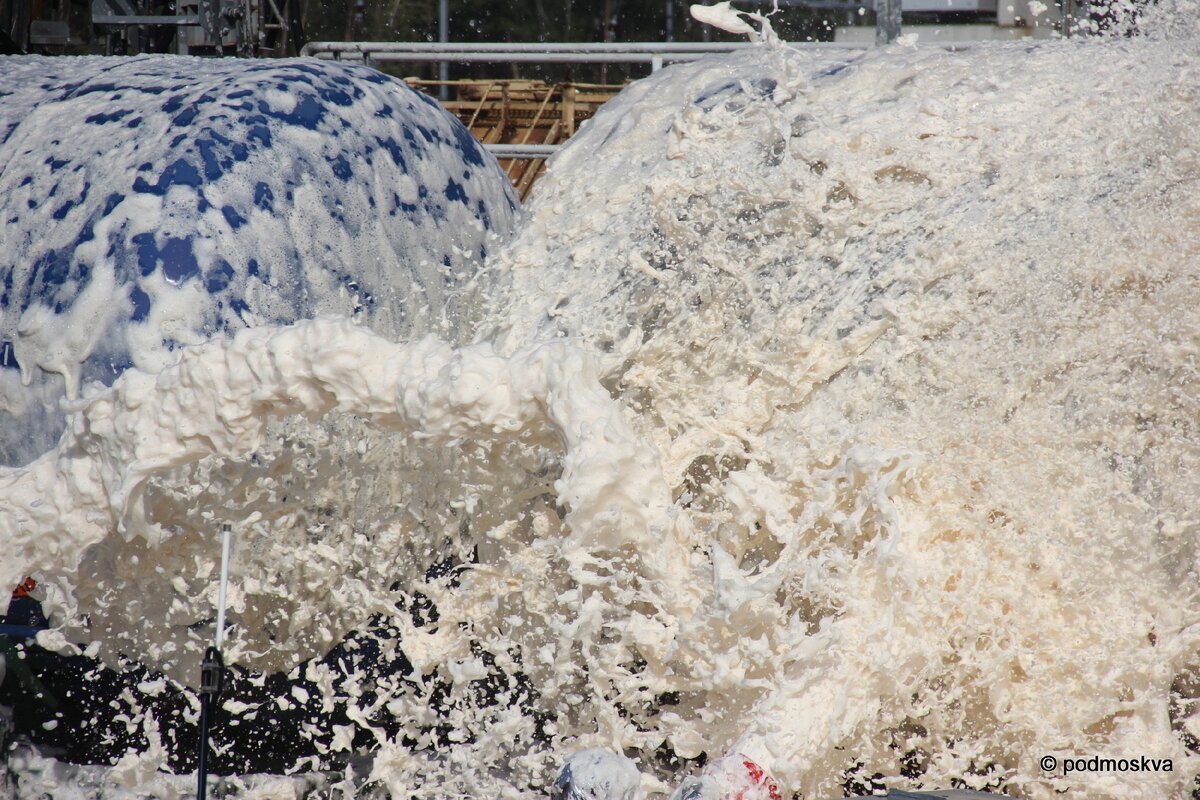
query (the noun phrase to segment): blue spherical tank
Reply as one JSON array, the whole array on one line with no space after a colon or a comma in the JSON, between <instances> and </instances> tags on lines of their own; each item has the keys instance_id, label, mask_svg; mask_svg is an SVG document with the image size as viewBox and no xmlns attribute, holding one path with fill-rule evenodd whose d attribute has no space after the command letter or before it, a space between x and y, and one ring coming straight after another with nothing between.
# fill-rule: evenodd
<instances>
[{"instance_id":1,"label":"blue spherical tank","mask_svg":"<svg viewBox=\"0 0 1200 800\"><path fill-rule=\"evenodd\" d=\"M387 336L404 337L433 333L455 339L469 326L470 310L461 288L478 270L493 237L510 233L518 208L514 192L493 158L439 104L371 68L316 60L254 61L149 56L136 58L0 57L0 464L22 464L49 448L62 429L59 401L93 380L108 384L129 365L155 370L174 360L180 348L238 328L326 315L351 316Z\"/></svg>"}]
</instances>

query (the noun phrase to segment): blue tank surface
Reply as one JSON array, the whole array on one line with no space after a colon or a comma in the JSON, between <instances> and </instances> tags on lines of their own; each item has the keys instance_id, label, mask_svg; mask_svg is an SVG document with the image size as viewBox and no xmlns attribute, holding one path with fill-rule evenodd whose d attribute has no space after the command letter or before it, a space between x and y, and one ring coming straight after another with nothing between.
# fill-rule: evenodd
<instances>
[{"instance_id":1,"label":"blue tank surface","mask_svg":"<svg viewBox=\"0 0 1200 800\"><path fill-rule=\"evenodd\" d=\"M174 360L177 349L235 329L323 315L352 316L386 336L403 337L434 333L455 340L469 324L469 302L458 288L478 270L491 241L509 234L518 212L516 196L493 158L435 101L368 67L310 60L256 61L149 56L134 58L56 58L0 56L0 464L23 464L48 448L62 429L58 401L93 380L108 384L129 365L155 370Z\"/></svg>"}]
</instances>

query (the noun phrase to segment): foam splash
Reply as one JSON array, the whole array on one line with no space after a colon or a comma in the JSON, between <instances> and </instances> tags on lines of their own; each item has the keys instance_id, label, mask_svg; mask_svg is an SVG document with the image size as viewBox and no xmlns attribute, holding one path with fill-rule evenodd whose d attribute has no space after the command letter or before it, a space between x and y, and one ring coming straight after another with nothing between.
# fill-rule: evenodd
<instances>
[{"instance_id":1,"label":"foam splash","mask_svg":"<svg viewBox=\"0 0 1200 800\"><path fill-rule=\"evenodd\" d=\"M1022 798L1185 796L1195 782L1200 601L1196 591L1200 434L1196 424L1200 315L1200 154L1195 147L1200 67L1191 41L983 46L964 54L901 48L849 58L768 48L660 71L605 107L550 165L519 236L482 276L497 292L479 348L390 344L336 323L247 332L158 377L132 375L73 419L71 435L90 443L89 413L117 444L72 461L73 445L9 479L11 486L79 486L89 535L117 587L160 569L185 622L196 623L217 520L200 512L230 498L264 517L243 527L233 608L239 657L272 666L328 643L367 611L384 615L395 634L377 640L381 657L406 657L413 670L394 682L306 667L319 697L349 705L348 725L312 736L321 756L343 752L364 731L376 746L366 785L409 797L516 796L546 789L565 753L600 746L638 757L644 788L667 792L689 771L670 759L741 752L789 791L816 798L870 785L993 788ZM1171 772L1049 774L1037 763L1041 755L1170 758ZM133 405L157 399L164 453L137 451ZM266 413L334 411L326 429L263 422ZM113 634L159 662L175 657L159 634ZM50 530L56 513L34 504L45 491L23 487L22 512ZM59 535L61 554L23 545L45 564L71 564L79 549ZM105 600L84 581L66 581L79 608ZM412 609L418 592L437 607L438 624L419 624ZM449 553L458 556L453 576L429 571ZM143 548L128 559L118 520ZM370 426L398 426L409 434L393 440Z\"/></svg>"},{"instance_id":2,"label":"foam splash","mask_svg":"<svg viewBox=\"0 0 1200 800\"><path fill-rule=\"evenodd\" d=\"M128 370L110 389L89 398L75 410L59 447L25 468L0 472L0 490L7 501L0 532L14 556L0 569L0 583L17 583L25 572L62 574L77 570L88 549L115 535L127 541L139 537L167 549L175 532L153 523L145 496L151 479L213 454L229 459L251 453L263 446L270 416L321 416L333 410L362 417L378 428L420 437L428 448L467 438L479 443L520 439L528 445L561 444L565 451L553 488L568 511L563 521L570 532L562 556L577 566L581 581L588 573L587 562L602 553L632 547L655 580L663 582L662 598L686 599L687 554L676 543L669 496L652 448L641 446L596 380L588 359L564 344L539 345L512 358L498 358L486 344L456 351L431 338L408 346L394 345L345 321L321 320L280 329L256 328L187 352L178 364L156 374ZM230 658L252 667L277 667L304 638L276 639L268 660L260 661L251 650L231 644ZM259 533L255 561L290 561L289 543L268 540ZM242 616L239 628L250 642L266 640L261 622ZM371 608L366 605L345 628L325 632L325 648L351 626L364 623ZM308 617L323 617L319 593L299 599ZM255 518L251 510L216 506L207 513ZM234 606L243 609L254 593L243 583ZM162 569L156 558L140 569Z\"/></svg>"},{"instance_id":3,"label":"foam splash","mask_svg":"<svg viewBox=\"0 0 1200 800\"><path fill-rule=\"evenodd\" d=\"M912 775L906 785L935 787L955 780L1041 799L1065 788L1089 797L1184 793L1195 773L1189 684L1197 648L1197 526L1187 498L1196 491L1198 440L1189 398L1195 387L1198 165L1187 131L1196 123L1197 65L1188 42L1085 42L980 48L968 54L908 51L832 57L766 49L656 74L608 105L550 167L518 239L491 267L510 282L497 308L499 333L513 344L560 335L584 341L605 354L606 378L662 453L667 475L712 566L703 621L679 636L690 657L673 671L682 703L660 715L655 729L679 755L740 750L804 796L837 795L843 782L870 789L870 775ZM1037 756L1075 752L1114 755L1145 750L1173 758L1172 773L1052 775L1040 771ZM1092 80L1068 90L1046 76L1078 74L1086 66Z\"/></svg>"},{"instance_id":4,"label":"foam splash","mask_svg":"<svg viewBox=\"0 0 1200 800\"><path fill-rule=\"evenodd\" d=\"M706 24L727 32L747 36L749 42L777 43L778 39L767 17L753 12L745 12L733 9L729 0L711 5L693 4L688 8L692 18L701 23ZM756 30L746 19L752 20L759 23L761 30ZM778 13L778 3L772 13Z\"/></svg>"}]
</instances>

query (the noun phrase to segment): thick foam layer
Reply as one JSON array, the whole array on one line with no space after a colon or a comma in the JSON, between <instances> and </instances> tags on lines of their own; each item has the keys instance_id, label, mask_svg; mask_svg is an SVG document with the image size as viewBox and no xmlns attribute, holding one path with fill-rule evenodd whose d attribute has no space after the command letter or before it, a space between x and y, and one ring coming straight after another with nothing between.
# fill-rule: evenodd
<instances>
[{"instance_id":1,"label":"thick foam layer","mask_svg":"<svg viewBox=\"0 0 1200 800\"><path fill-rule=\"evenodd\" d=\"M75 409L60 446L26 468L0 473L7 512L0 518L0 533L14 555L0 569L0 584L15 583L26 573L61 575L76 571L90 547L117 547L137 536L181 560L172 536L213 531L168 529L154 524L146 493L152 479L213 454L229 459L251 454L263 446L270 417L304 415L315 419L333 410L362 417L378 428L421 437L429 448L468 438L480 443L520 440L529 446L561 443L564 453L554 490L568 511L564 521L570 531L562 556L586 573L585 561L606 552L634 549L666 599L686 598L687 555L675 547L670 502L653 449L640 445L596 380L588 359L563 344L536 346L511 359L497 358L485 344L457 352L434 340L397 346L343 321L310 321L283 329L257 328L185 353L179 364L155 375L132 370ZM281 667L313 653L310 636L268 636L263 620L243 615L237 622L246 642L274 641L260 661L252 646L230 646L230 659L249 667ZM160 590L185 597L190 575L163 576L164 562L153 552L112 565L125 582L138 585L149 615ZM284 573L297 567L293 541L272 539L262 528L242 541L239 556L250 547L256 552L238 570L256 583L265 577L255 566L284 562ZM317 649L327 649L347 628L364 623L374 608L365 603L340 629L331 629L321 591L300 598L293 583L290 596L298 614L322 621ZM250 528L262 518L253 504L239 509L226 503L201 510L207 519L251 517ZM206 618L211 607L184 609L177 595L167 605L183 630ZM156 661L174 662L172 650L145 638L144 622L134 628ZM336 541L319 541L317 549L331 551L331 569L346 569L332 551ZM255 602L253 590L242 585L234 608ZM350 609L334 602L331 612L343 616ZM128 618L128 609L107 608Z\"/></svg>"},{"instance_id":2,"label":"thick foam layer","mask_svg":"<svg viewBox=\"0 0 1200 800\"><path fill-rule=\"evenodd\" d=\"M566 752L599 745L638 757L644 789L669 790L691 769L677 759L742 752L790 791L817 798L873 785L994 787L1024 798L1184 797L1194 785L1200 602L1196 588L1200 438L1196 425L1200 236L1198 69L1195 43L1166 40L991 46L955 53L898 47L847 57L765 48L661 71L605 107L550 166L518 238L488 268L497 293L480 346L457 352L429 343L394 346L336 322L250 332L87 400L60 452L7 476L4 519L52 533L58 554L21 532L28 556L10 570L81 563L51 595L71 593L101 643L165 664L206 640L220 507L258 514L241 522L233 598L237 658L270 666L319 650L364 612L386 621L374 658L406 659L412 670L377 681L362 664L342 675L317 662L304 669L314 699L347 707L347 724L310 732L321 759L351 748L356 732L376 742L369 785L406 797L517 796L545 789ZM1041 756L1169 759L1169 772L1044 772ZM181 609L156 628L146 606L124 606L121 590L159 585L155 606ZM270 413L332 412L326 427L263 422ZM252 726L254 709L227 708L240 724Z\"/></svg>"},{"instance_id":3,"label":"thick foam layer","mask_svg":"<svg viewBox=\"0 0 1200 800\"><path fill-rule=\"evenodd\" d=\"M0 216L0 463L21 464L46 451L63 429L57 399L75 396L83 381L109 383L129 365L156 371L177 359L179 348L242 328L331 314L353 317L388 335L455 337L470 324L469 302L462 295L485 255L488 235L508 235L515 216L515 195L493 159L452 116L399 81L367 68L312 60L256 61L164 57L94 58L4 57L0 72Z\"/></svg>"},{"instance_id":4,"label":"thick foam layer","mask_svg":"<svg viewBox=\"0 0 1200 800\"><path fill-rule=\"evenodd\" d=\"M1197 64L1191 42L1087 42L977 47L956 54L899 47L852 56L808 55L770 48L665 71L632 87L595 117L549 169L517 241L491 267L510 285L493 317L511 345L561 335L605 353L608 377L636 423L663 453L666 475L712 563L708 603L680 636L682 656L669 670L681 701L655 719L654 732L683 756L739 748L804 796L836 795L845 780L864 787L876 773L932 787L958 778L1039 799L1066 788L1083 796L1183 796L1192 781L1190 674L1195 665L1197 524L1189 500L1200 488L1200 434L1195 423L1198 242ZM1173 759L1174 772L1051 775L1036 762L1041 755L1136 753Z\"/></svg>"}]
</instances>

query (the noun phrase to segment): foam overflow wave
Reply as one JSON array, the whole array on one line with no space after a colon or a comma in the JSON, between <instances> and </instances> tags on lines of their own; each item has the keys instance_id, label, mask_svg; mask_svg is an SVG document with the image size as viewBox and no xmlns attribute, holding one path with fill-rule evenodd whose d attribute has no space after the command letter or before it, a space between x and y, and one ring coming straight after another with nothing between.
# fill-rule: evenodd
<instances>
[{"instance_id":1,"label":"foam overflow wave","mask_svg":"<svg viewBox=\"0 0 1200 800\"><path fill-rule=\"evenodd\" d=\"M768 48L662 71L605 107L551 166L517 239L490 267L509 287L496 306L494 327L508 346L557 335L588 342L605 357L606 378L662 453L667 479L689 516L693 546L709 554L712 596L681 639L691 666L675 671L682 702L660 717L657 730L681 756L739 748L794 790L819 797L881 784L932 787L956 781L1042 799L1062 790L1088 796L1186 796L1194 773L1197 526L1190 508L1200 450L1195 421L1198 155L1190 141L1200 77L1189 41L1087 41L976 47L964 54L901 46L853 57ZM1170 773L1053 775L1039 768L1042 754L1144 752L1174 760Z\"/></svg>"}]
</instances>

